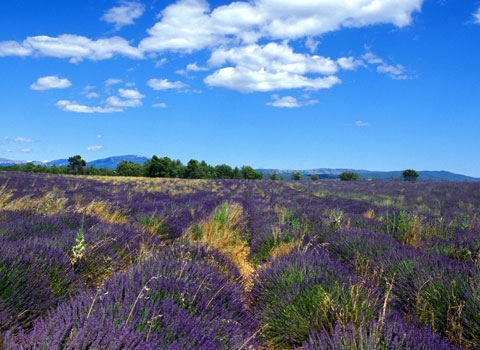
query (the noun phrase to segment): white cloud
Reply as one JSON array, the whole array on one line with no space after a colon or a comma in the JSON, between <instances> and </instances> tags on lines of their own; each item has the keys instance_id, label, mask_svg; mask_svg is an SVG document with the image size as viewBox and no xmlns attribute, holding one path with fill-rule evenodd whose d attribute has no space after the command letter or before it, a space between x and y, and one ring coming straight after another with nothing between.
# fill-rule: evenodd
<instances>
[{"instance_id":1,"label":"white cloud","mask_svg":"<svg viewBox=\"0 0 480 350\"><path fill-rule=\"evenodd\" d=\"M21 137L17 137L16 139L15 137L15 142L22 143L30 143L34 142L33 139Z\"/></svg>"},{"instance_id":2,"label":"white cloud","mask_svg":"<svg viewBox=\"0 0 480 350\"><path fill-rule=\"evenodd\" d=\"M116 36L109 38L94 40L81 36L68 34L64 34L57 37L52 37L44 35L29 37L20 43L11 41L7 42L0 42L0 56L41 56L61 58L67 58L73 63L77 63L87 59L95 61L109 59L116 55L121 55L135 59L143 58L143 54L136 48L129 45L128 41L120 37Z\"/></svg>"},{"instance_id":3,"label":"white cloud","mask_svg":"<svg viewBox=\"0 0 480 350\"><path fill-rule=\"evenodd\" d=\"M474 23L479 24L480 24L480 6L475 13L473 15L474 19Z\"/></svg>"},{"instance_id":4,"label":"white cloud","mask_svg":"<svg viewBox=\"0 0 480 350\"><path fill-rule=\"evenodd\" d=\"M140 18L143 14L145 10L145 6L141 3L128 1L120 1L121 5L110 9L100 18L106 22L114 24L117 30L121 28L126 25L130 25L134 23L134 20Z\"/></svg>"},{"instance_id":5,"label":"white cloud","mask_svg":"<svg viewBox=\"0 0 480 350\"><path fill-rule=\"evenodd\" d=\"M316 90L329 88L341 82L338 77L332 76L317 78L309 78L302 75L285 72L270 72L262 68L256 71L241 67L226 67L218 70L211 75L207 76L204 80L207 85L214 87L220 87L243 92L253 92L257 91L265 92L286 89L297 89Z\"/></svg>"},{"instance_id":6,"label":"white cloud","mask_svg":"<svg viewBox=\"0 0 480 350\"><path fill-rule=\"evenodd\" d=\"M24 41L0 41L0 56L27 56L64 58L75 64L85 60L104 60L119 56L135 59L149 58L157 61L157 65L165 64L166 59L159 56L166 52L178 52L184 54L207 49L212 52L207 66L197 62L187 65L186 69L177 73L197 72L216 69L204 79L206 85L244 92L271 91L286 89L315 90L332 87L342 81L336 75L342 70L354 70L363 66L374 65L377 71L394 79L407 79L406 68L398 64L391 64L369 52L361 58L349 57L332 58L314 55L320 44L319 37L323 34L345 28L387 24L402 27L411 24L413 14L420 11L424 0L262 0L236 1L212 9L206 0L179 0L164 8L137 47L122 37L116 36L96 40L79 35L65 34L55 37L43 35L27 37ZM59 101L56 106L65 110L87 113L109 113L129 107L141 105L141 97L127 97L118 91L119 96L111 96L104 102L105 106L90 107L68 100ZM114 25L117 30L132 23L145 13L145 6L138 0L119 0L118 6L108 9L101 19ZM146 83L154 90L182 89L189 86L182 82L163 79L151 79ZM110 86L121 82L110 78L105 84L107 95L111 95ZM305 43L303 47L297 46L298 53L290 45L295 39ZM475 14L476 22L480 23L480 8ZM123 94L139 93L135 90L124 90ZM86 98L98 98L94 92Z\"/></svg>"},{"instance_id":7,"label":"white cloud","mask_svg":"<svg viewBox=\"0 0 480 350\"><path fill-rule=\"evenodd\" d=\"M289 96L280 97L279 95L275 94L271 96L273 100L272 102L269 102L265 104L275 107L284 108L296 108L301 107L318 103L318 101L317 100L313 100L299 101L295 97Z\"/></svg>"},{"instance_id":8,"label":"white cloud","mask_svg":"<svg viewBox=\"0 0 480 350\"><path fill-rule=\"evenodd\" d=\"M399 64L393 65L387 63L382 59L370 52L367 52L363 57L368 63L373 65L377 65L377 72L388 75L391 78L397 80L403 80L411 78L406 72L405 67Z\"/></svg>"},{"instance_id":9,"label":"white cloud","mask_svg":"<svg viewBox=\"0 0 480 350\"><path fill-rule=\"evenodd\" d=\"M270 105L274 107L291 108L296 107L300 107L301 105L297 100L297 99L291 96L288 96L280 97L277 95L273 95L272 97L274 101L272 102L267 103L267 105Z\"/></svg>"},{"instance_id":10,"label":"white cloud","mask_svg":"<svg viewBox=\"0 0 480 350\"><path fill-rule=\"evenodd\" d=\"M165 103L158 103L151 106L154 108L167 108L167 104Z\"/></svg>"},{"instance_id":11,"label":"white cloud","mask_svg":"<svg viewBox=\"0 0 480 350\"><path fill-rule=\"evenodd\" d=\"M97 113L108 113L121 112L124 110L121 108L109 106L105 107L95 106L88 106L79 104L75 101L65 100L60 100L55 104L57 108L67 112L82 113L90 114Z\"/></svg>"},{"instance_id":12,"label":"white cloud","mask_svg":"<svg viewBox=\"0 0 480 350\"><path fill-rule=\"evenodd\" d=\"M186 68L187 71L193 71L195 72L206 71L209 69L205 67L202 67L198 66L197 62L192 63L194 64L188 64Z\"/></svg>"},{"instance_id":13,"label":"white cloud","mask_svg":"<svg viewBox=\"0 0 480 350\"><path fill-rule=\"evenodd\" d=\"M412 19L412 13L420 11L423 0L379 0L314 0L256 0L255 5L259 11L263 12L266 19L263 29L270 37L278 39L294 39L306 36L316 36L345 27L360 27L377 24L390 23L400 27L410 24Z\"/></svg>"},{"instance_id":14,"label":"white cloud","mask_svg":"<svg viewBox=\"0 0 480 350\"><path fill-rule=\"evenodd\" d=\"M405 72L405 67L399 64L395 65L390 65L383 63L377 67L377 71L388 75L393 79L402 80L408 79L409 77Z\"/></svg>"},{"instance_id":15,"label":"white cloud","mask_svg":"<svg viewBox=\"0 0 480 350\"><path fill-rule=\"evenodd\" d=\"M205 78L205 83L210 86L221 87L243 92L268 91L297 88L311 90L316 90L324 88L329 88L336 84L340 83L340 79L332 75L338 72L339 67L335 61L321 56L295 53L291 47L286 44L269 43L263 46L255 44L227 49L221 48L213 52L209 60L210 66L222 66L229 63L235 66L221 68Z\"/></svg>"},{"instance_id":16,"label":"white cloud","mask_svg":"<svg viewBox=\"0 0 480 350\"><path fill-rule=\"evenodd\" d=\"M5 42L0 42L0 57L9 56L19 56L21 57L28 56L32 55L33 49L27 46L24 46L21 44L15 41L3 41Z\"/></svg>"},{"instance_id":17,"label":"white cloud","mask_svg":"<svg viewBox=\"0 0 480 350\"><path fill-rule=\"evenodd\" d=\"M104 147L99 145L98 145L95 145L87 147L88 152L89 151L93 151L93 152L101 150Z\"/></svg>"},{"instance_id":18,"label":"white cloud","mask_svg":"<svg viewBox=\"0 0 480 350\"><path fill-rule=\"evenodd\" d=\"M356 121L354 124L355 126L360 127L365 127L370 126L370 123L359 120L360 121Z\"/></svg>"},{"instance_id":19,"label":"white cloud","mask_svg":"<svg viewBox=\"0 0 480 350\"><path fill-rule=\"evenodd\" d=\"M140 93L136 90L130 89L125 89L119 88L118 91L120 96L127 99L134 99L139 100L145 98L145 96Z\"/></svg>"},{"instance_id":20,"label":"white cloud","mask_svg":"<svg viewBox=\"0 0 480 350\"><path fill-rule=\"evenodd\" d=\"M341 68L345 70L354 70L358 68L358 67L365 66L365 64L362 60L356 59L353 57L344 57L337 59L337 61L336 61Z\"/></svg>"},{"instance_id":21,"label":"white cloud","mask_svg":"<svg viewBox=\"0 0 480 350\"><path fill-rule=\"evenodd\" d=\"M19 150L21 151L19 152L24 153L30 153L33 151L29 148L23 148Z\"/></svg>"},{"instance_id":22,"label":"white cloud","mask_svg":"<svg viewBox=\"0 0 480 350\"><path fill-rule=\"evenodd\" d=\"M94 92L89 92L85 94L85 97L88 99L93 99L98 98L101 96L98 93Z\"/></svg>"},{"instance_id":23,"label":"white cloud","mask_svg":"<svg viewBox=\"0 0 480 350\"><path fill-rule=\"evenodd\" d=\"M311 37L307 37L305 44L305 45L312 53L316 51L318 46L320 43L319 41L315 40Z\"/></svg>"},{"instance_id":24,"label":"white cloud","mask_svg":"<svg viewBox=\"0 0 480 350\"><path fill-rule=\"evenodd\" d=\"M122 83L122 81L123 80L114 78L110 78L105 81L105 86L109 87L110 86Z\"/></svg>"},{"instance_id":25,"label":"white cloud","mask_svg":"<svg viewBox=\"0 0 480 350\"><path fill-rule=\"evenodd\" d=\"M274 43L269 43L263 46L257 44L227 49L221 48L213 51L209 63L214 66L223 65L228 62L251 70L255 70L263 68L273 72L285 72L297 74L315 73L320 74L335 74L338 70L337 64L331 59L316 55L294 53L292 48L285 43L280 44Z\"/></svg>"},{"instance_id":26,"label":"white cloud","mask_svg":"<svg viewBox=\"0 0 480 350\"><path fill-rule=\"evenodd\" d=\"M154 90L158 90L156 91L162 90L175 89L179 89L189 86L179 81L172 82L167 79L151 79L147 81L147 85Z\"/></svg>"},{"instance_id":27,"label":"white cloud","mask_svg":"<svg viewBox=\"0 0 480 350\"><path fill-rule=\"evenodd\" d=\"M116 96L111 96L107 98L107 106L111 108L115 108L122 109L127 108L138 107L142 106L142 103L140 99L133 99L129 98L123 100Z\"/></svg>"},{"instance_id":28,"label":"white cloud","mask_svg":"<svg viewBox=\"0 0 480 350\"><path fill-rule=\"evenodd\" d=\"M57 89L62 89L70 87L72 84L68 79L64 78L60 78L57 76L44 76L46 77L42 77L38 78L36 82L31 84L30 87L32 90L36 90L40 91L42 90Z\"/></svg>"},{"instance_id":29,"label":"white cloud","mask_svg":"<svg viewBox=\"0 0 480 350\"><path fill-rule=\"evenodd\" d=\"M245 44L255 43L261 38L282 40L286 39L311 38L345 27L361 27L371 25L388 23L401 27L411 24L413 12L420 12L423 0L319 0L259 0L248 2L236 2L218 7L211 11L207 2L203 0L180 0L162 10L160 19L148 32L150 36L141 41L139 47L143 52L181 51L190 52L209 47L216 47L227 42L241 42ZM317 42L311 39L306 44L313 52Z\"/></svg>"},{"instance_id":30,"label":"white cloud","mask_svg":"<svg viewBox=\"0 0 480 350\"><path fill-rule=\"evenodd\" d=\"M222 38L222 32L215 28L208 13L209 9L208 3L203 0L181 0L176 3L168 6L162 11L161 20L148 30L149 37L145 38L140 42L139 47L143 52L159 52L169 50L191 52L199 50L212 45L217 45Z\"/></svg>"}]
</instances>

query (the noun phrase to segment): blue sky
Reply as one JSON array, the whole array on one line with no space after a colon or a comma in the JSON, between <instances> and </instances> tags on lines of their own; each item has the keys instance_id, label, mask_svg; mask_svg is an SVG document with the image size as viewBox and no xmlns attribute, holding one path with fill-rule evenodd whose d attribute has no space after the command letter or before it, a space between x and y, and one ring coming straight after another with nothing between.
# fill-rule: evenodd
<instances>
[{"instance_id":1,"label":"blue sky","mask_svg":"<svg viewBox=\"0 0 480 350\"><path fill-rule=\"evenodd\" d=\"M186 163L191 159L204 160L209 164L250 165L256 168L307 169L323 167L377 170L444 170L480 177L479 149L480 53L480 1L435 0L286 0L216 1L192 0L169 1L56 0L0 1L0 158L47 161L79 154L87 161L123 154L168 156Z\"/></svg>"}]
</instances>

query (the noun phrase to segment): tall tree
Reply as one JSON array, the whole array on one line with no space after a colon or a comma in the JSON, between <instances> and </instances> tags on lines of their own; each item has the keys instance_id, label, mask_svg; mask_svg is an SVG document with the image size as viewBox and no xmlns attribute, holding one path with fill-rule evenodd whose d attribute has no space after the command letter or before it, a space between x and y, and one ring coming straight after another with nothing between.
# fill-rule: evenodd
<instances>
[{"instance_id":1,"label":"tall tree","mask_svg":"<svg viewBox=\"0 0 480 350\"><path fill-rule=\"evenodd\" d=\"M118 175L121 176L143 176L144 170L142 165L129 161L122 160L117 166L116 170Z\"/></svg>"},{"instance_id":2,"label":"tall tree","mask_svg":"<svg viewBox=\"0 0 480 350\"><path fill-rule=\"evenodd\" d=\"M258 173L250 166L242 166L241 171L240 169L241 175L241 177L244 179L262 179L263 177L264 176L260 173Z\"/></svg>"},{"instance_id":3,"label":"tall tree","mask_svg":"<svg viewBox=\"0 0 480 350\"><path fill-rule=\"evenodd\" d=\"M346 171L348 172L343 172L339 174L339 176L340 180L345 181L355 181L359 180L360 177L359 176L357 173L350 171Z\"/></svg>"},{"instance_id":4,"label":"tall tree","mask_svg":"<svg viewBox=\"0 0 480 350\"><path fill-rule=\"evenodd\" d=\"M407 169L403 171L402 174L403 179L407 181L415 181L419 176L419 175L415 170L411 169Z\"/></svg>"},{"instance_id":5,"label":"tall tree","mask_svg":"<svg viewBox=\"0 0 480 350\"><path fill-rule=\"evenodd\" d=\"M299 172L294 172L292 175L292 180L301 180L302 178L302 174Z\"/></svg>"},{"instance_id":6,"label":"tall tree","mask_svg":"<svg viewBox=\"0 0 480 350\"><path fill-rule=\"evenodd\" d=\"M81 155L76 155L68 158L69 165L67 166L70 174L76 174L76 175L80 174L84 174L85 172L86 161L82 159Z\"/></svg>"}]
</instances>

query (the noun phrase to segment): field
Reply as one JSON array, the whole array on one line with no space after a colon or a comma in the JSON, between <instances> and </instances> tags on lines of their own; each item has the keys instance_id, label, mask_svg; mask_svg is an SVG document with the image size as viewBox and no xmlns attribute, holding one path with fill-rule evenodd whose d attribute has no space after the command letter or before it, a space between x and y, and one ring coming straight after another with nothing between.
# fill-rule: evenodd
<instances>
[{"instance_id":1,"label":"field","mask_svg":"<svg viewBox=\"0 0 480 350\"><path fill-rule=\"evenodd\" d=\"M73 176L0 172L0 348L11 349L383 349L480 349L480 183L381 181L342 182L338 181L206 180L78 177Z\"/></svg>"}]
</instances>

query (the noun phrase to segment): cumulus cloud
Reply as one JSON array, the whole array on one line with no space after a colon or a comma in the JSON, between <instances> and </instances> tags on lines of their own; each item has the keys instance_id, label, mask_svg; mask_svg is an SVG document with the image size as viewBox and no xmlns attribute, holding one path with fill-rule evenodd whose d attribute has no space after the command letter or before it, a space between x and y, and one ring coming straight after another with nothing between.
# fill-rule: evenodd
<instances>
[{"instance_id":1,"label":"cumulus cloud","mask_svg":"<svg viewBox=\"0 0 480 350\"><path fill-rule=\"evenodd\" d=\"M287 72L295 74L317 73L318 74L335 74L338 70L337 64L331 59L316 55L294 53L292 48L287 44L269 43L263 46L257 44L227 49L221 48L213 51L209 63L214 66L223 65L228 62L252 70L256 70L262 68L267 68L272 71L281 72Z\"/></svg>"},{"instance_id":2,"label":"cumulus cloud","mask_svg":"<svg viewBox=\"0 0 480 350\"><path fill-rule=\"evenodd\" d=\"M117 36L109 38L93 40L83 36L64 34L57 37L52 37L44 35L29 37L22 42L0 42L0 56L42 56L69 59L71 63L78 63L86 59L95 61L109 59L117 55L121 55L132 58L143 58L143 54L137 48L130 46L127 40Z\"/></svg>"},{"instance_id":3,"label":"cumulus cloud","mask_svg":"<svg viewBox=\"0 0 480 350\"><path fill-rule=\"evenodd\" d=\"M104 103L104 106L89 106L81 104L75 101L67 100L61 100L56 103L56 107L64 111L68 112L92 114L95 113L110 113L121 112L128 108L135 108L143 105L141 100L146 97L136 90L119 88L117 91L119 96L114 95L108 97Z\"/></svg>"},{"instance_id":4,"label":"cumulus cloud","mask_svg":"<svg viewBox=\"0 0 480 350\"><path fill-rule=\"evenodd\" d=\"M145 10L145 6L141 3L128 1L121 1L121 6L114 7L105 12L101 19L108 23L114 24L117 30L121 28L126 25L134 24L134 20L140 18L143 14Z\"/></svg>"},{"instance_id":5,"label":"cumulus cloud","mask_svg":"<svg viewBox=\"0 0 480 350\"><path fill-rule=\"evenodd\" d=\"M339 67L335 61L321 56L295 53L288 44L269 43L263 46L255 44L227 49L221 48L214 51L209 60L210 66L223 66L230 63L232 66L221 68L205 78L205 83L210 86L226 88L242 92L268 91L297 88L311 90L316 90L324 88L329 88L336 84L340 83L340 79L332 74L338 73Z\"/></svg>"},{"instance_id":6,"label":"cumulus cloud","mask_svg":"<svg viewBox=\"0 0 480 350\"><path fill-rule=\"evenodd\" d=\"M329 88L341 82L339 78L335 76L331 76L319 78L310 78L302 75L285 72L271 72L264 69L256 70L252 70L242 67L226 67L218 70L204 79L206 84L213 87L221 87L242 92L265 92L286 89L297 89L316 90Z\"/></svg>"},{"instance_id":7,"label":"cumulus cloud","mask_svg":"<svg viewBox=\"0 0 480 350\"><path fill-rule=\"evenodd\" d=\"M154 78L147 81L147 85L154 90L160 91L159 90L179 89L183 88L188 86L188 85L182 82L178 81L172 82L167 79L156 79Z\"/></svg>"},{"instance_id":8,"label":"cumulus cloud","mask_svg":"<svg viewBox=\"0 0 480 350\"><path fill-rule=\"evenodd\" d=\"M94 92L88 92L84 94L87 99L93 99L98 98L101 96L98 93Z\"/></svg>"},{"instance_id":9,"label":"cumulus cloud","mask_svg":"<svg viewBox=\"0 0 480 350\"><path fill-rule=\"evenodd\" d=\"M360 59L356 59L353 57L342 57L336 60L337 64L344 70L354 70L358 68L358 67L365 66L365 63Z\"/></svg>"},{"instance_id":10,"label":"cumulus cloud","mask_svg":"<svg viewBox=\"0 0 480 350\"><path fill-rule=\"evenodd\" d=\"M209 15L209 6L207 2L203 0L181 0L176 3L168 6L161 12L161 20L148 30L149 37L142 40L139 45L140 49L145 52L161 52L166 50L191 52L199 50L209 46L218 44L222 37L222 31L215 27Z\"/></svg>"},{"instance_id":11,"label":"cumulus cloud","mask_svg":"<svg viewBox=\"0 0 480 350\"><path fill-rule=\"evenodd\" d=\"M38 78L36 82L31 84L30 87L33 90L41 91L43 90L58 89L62 89L70 87L72 84L68 79L64 78L60 78L57 76L44 76L46 77L42 77Z\"/></svg>"},{"instance_id":12,"label":"cumulus cloud","mask_svg":"<svg viewBox=\"0 0 480 350\"><path fill-rule=\"evenodd\" d=\"M279 95L273 95L272 97L274 101L272 102L267 103L267 105L270 105L274 107L289 108L300 107L301 105L295 97L289 96L280 97Z\"/></svg>"},{"instance_id":13,"label":"cumulus cloud","mask_svg":"<svg viewBox=\"0 0 480 350\"><path fill-rule=\"evenodd\" d=\"M60 109L67 112L82 113L88 114L99 113L107 113L122 112L124 109L116 107L108 106L104 107L98 106L88 106L80 104L76 101L64 100L60 100L54 105Z\"/></svg>"},{"instance_id":14,"label":"cumulus cloud","mask_svg":"<svg viewBox=\"0 0 480 350\"><path fill-rule=\"evenodd\" d=\"M125 108L139 107L143 105L140 99L133 99L129 98L125 99L120 99L119 97L115 96L111 96L107 98L107 106L111 108L115 108L123 110Z\"/></svg>"},{"instance_id":15,"label":"cumulus cloud","mask_svg":"<svg viewBox=\"0 0 480 350\"><path fill-rule=\"evenodd\" d=\"M151 106L154 108L167 108L167 104L165 103L158 103Z\"/></svg>"},{"instance_id":16,"label":"cumulus cloud","mask_svg":"<svg viewBox=\"0 0 480 350\"><path fill-rule=\"evenodd\" d=\"M359 27L377 24L389 23L399 27L405 26L411 23L413 13L420 11L423 0L382 0L329 0L325 1L299 0L259 0L248 2L236 2L218 7L211 11L207 2L203 0L181 0L163 9L159 20L148 32L150 36L142 41L139 46L142 51L153 52L161 52L166 50L191 52L212 46L216 46L230 39L239 40L243 43L255 43L261 38L287 40L314 37L345 27ZM311 49L315 47L315 41L310 40L307 44Z\"/></svg>"},{"instance_id":17,"label":"cumulus cloud","mask_svg":"<svg viewBox=\"0 0 480 350\"><path fill-rule=\"evenodd\" d=\"M326 57L316 54L320 44L319 37L326 33L347 28L386 24L402 27L411 24L413 14L420 11L424 0L264 0L236 1L212 8L206 0L179 0L168 5L159 13L156 21L147 31L147 35L139 40L136 47L124 38L118 36L96 39L70 34L65 34L54 37L43 35L27 37L24 41L0 41L0 56L15 56L52 57L68 59L72 63L79 63L85 60L99 61L119 56L135 59L151 58L165 64L166 58L158 58L165 53L179 53L183 55L207 49L210 54L209 62L192 63L179 73L198 72L212 70L203 80L207 86L246 92L267 92L288 89L316 90L330 88L340 83L339 73L346 70L352 71L369 65L374 66L377 72L395 79L409 79L406 68L399 64L392 64L370 53L360 57ZM136 90L121 89L116 96L110 96L99 106L90 107L70 100L57 101L57 107L67 111L83 113L110 113L141 105L143 96ZM118 5L107 10L100 19L114 25L116 29L132 24L145 13L145 6L136 0L119 0ZM173 89L179 90L189 86L183 82L164 79L149 79L146 85L157 91ZM271 105L295 105L295 101L284 97L273 101ZM111 95L110 87L120 81L111 79L105 83L107 94ZM31 87L51 86L37 81ZM476 22L480 24L480 8L475 14ZM91 93L87 98L97 98L96 93Z\"/></svg>"},{"instance_id":18,"label":"cumulus cloud","mask_svg":"<svg viewBox=\"0 0 480 350\"><path fill-rule=\"evenodd\" d=\"M123 98L130 99L134 99L139 100L144 98L145 96L140 93L136 90L130 89L124 89L120 88L119 90L118 88L119 95Z\"/></svg>"}]
</instances>

